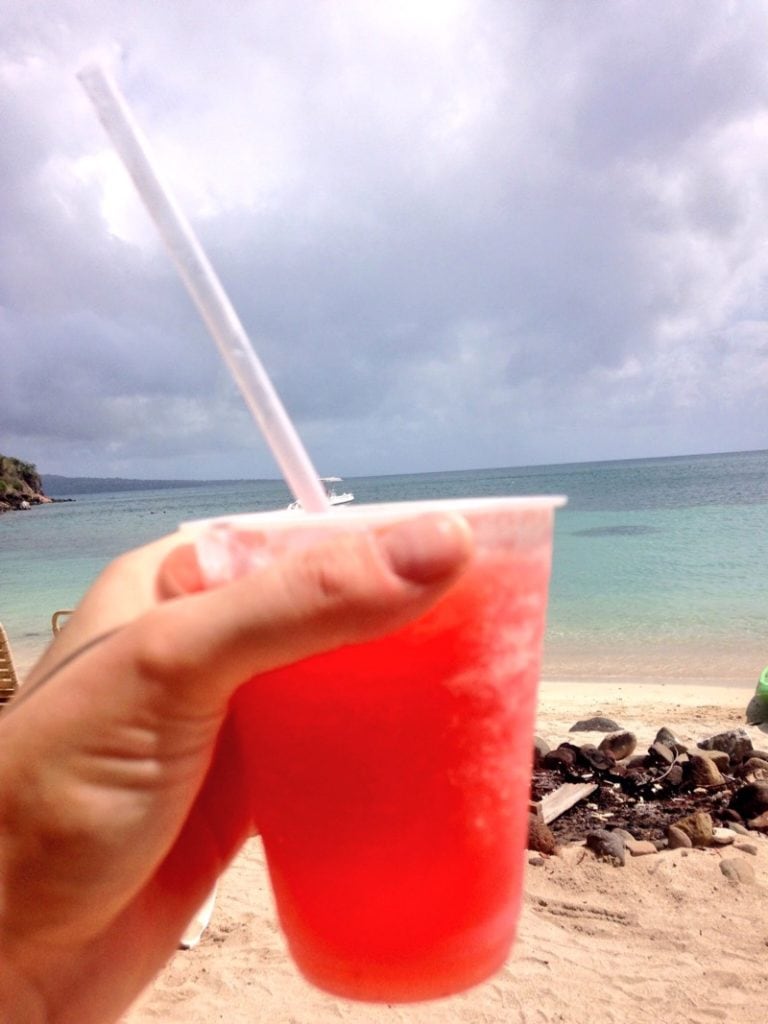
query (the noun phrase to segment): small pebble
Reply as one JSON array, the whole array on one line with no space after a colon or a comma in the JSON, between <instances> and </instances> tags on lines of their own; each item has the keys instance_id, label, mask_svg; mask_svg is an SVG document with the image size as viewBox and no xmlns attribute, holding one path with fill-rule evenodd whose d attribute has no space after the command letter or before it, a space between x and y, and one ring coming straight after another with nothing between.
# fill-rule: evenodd
<instances>
[{"instance_id":1,"label":"small pebble","mask_svg":"<svg viewBox=\"0 0 768 1024\"><path fill-rule=\"evenodd\" d=\"M728 828L717 827L713 829L711 843L715 846L725 846L733 844L736 838L737 833Z\"/></svg>"},{"instance_id":2,"label":"small pebble","mask_svg":"<svg viewBox=\"0 0 768 1024\"><path fill-rule=\"evenodd\" d=\"M753 856L757 856L758 850L757 846L751 843L740 842L736 844L735 849L751 855Z\"/></svg>"},{"instance_id":3,"label":"small pebble","mask_svg":"<svg viewBox=\"0 0 768 1024\"><path fill-rule=\"evenodd\" d=\"M657 847L652 841L631 839L633 840L626 842L626 848L632 857L636 857L650 855L658 853Z\"/></svg>"},{"instance_id":4,"label":"small pebble","mask_svg":"<svg viewBox=\"0 0 768 1024\"><path fill-rule=\"evenodd\" d=\"M739 835L746 836L750 836L750 830L745 827L743 823L735 821L729 821L728 828L735 832Z\"/></svg>"},{"instance_id":5,"label":"small pebble","mask_svg":"<svg viewBox=\"0 0 768 1024\"><path fill-rule=\"evenodd\" d=\"M731 858L720 861L720 870L728 879L737 883L750 885L755 883L755 874L754 869L750 863L740 858Z\"/></svg>"}]
</instances>

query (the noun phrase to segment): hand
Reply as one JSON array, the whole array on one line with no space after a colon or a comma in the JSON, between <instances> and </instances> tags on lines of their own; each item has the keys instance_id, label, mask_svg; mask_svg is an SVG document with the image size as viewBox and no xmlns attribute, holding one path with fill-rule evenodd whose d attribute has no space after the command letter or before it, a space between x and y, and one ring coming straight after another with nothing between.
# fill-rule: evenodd
<instances>
[{"instance_id":1,"label":"hand","mask_svg":"<svg viewBox=\"0 0 768 1024\"><path fill-rule=\"evenodd\" d=\"M346 535L285 557L255 573L206 591L193 549L176 535L122 557L104 572L0 719L0 1018L10 1021L97 1024L116 1019L173 952L184 926L217 877L255 825L234 792L224 801L215 780L238 775L227 710L230 695L244 679L315 653L387 633L426 610L457 578L470 555L471 540L466 522L456 517L428 516L376 531Z\"/></svg>"}]
</instances>

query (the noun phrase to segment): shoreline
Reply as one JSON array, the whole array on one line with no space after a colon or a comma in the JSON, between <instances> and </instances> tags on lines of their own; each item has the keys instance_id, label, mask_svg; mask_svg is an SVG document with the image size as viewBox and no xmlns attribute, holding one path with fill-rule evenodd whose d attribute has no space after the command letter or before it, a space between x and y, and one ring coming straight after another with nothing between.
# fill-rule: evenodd
<instances>
[{"instance_id":1,"label":"shoreline","mask_svg":"<svg viewBox=\"0 0 768 1024\"><path fill-rule=\"evenodd\" d=\"M586 640L576 643L546 642L542 661L541 678L587 683L599 680L616 683L667 682L672 684L739 687L756 684L761 672L768 662L768 646L753 642L747 645L738 639L718 639L709 643L672 641L641 643L634 641L591 642Z\"/></svg>"},{"instance_id":2,"label":"shoreline","mask_svg":"<svg viewBox=\"0 0 768 1024\"><path fill-rule=\"evenodd\" d=\"M768 643L764 651L748 651L736 655L729 647L724 649L717 644L707 650L697 646L695 662L690 655L690 647L670 644L642 651L619 647L617 651L580 646L577 650L571 647L567 652L550 648L544 654L540 679L542 688L549 685L588 686L641 686L722 688L729 690L754 690L762 670L768 663ZM51 634L16 638L9 630L9 638L18 675L22 680L52 640Z\"/></svg>"}]
</instances>

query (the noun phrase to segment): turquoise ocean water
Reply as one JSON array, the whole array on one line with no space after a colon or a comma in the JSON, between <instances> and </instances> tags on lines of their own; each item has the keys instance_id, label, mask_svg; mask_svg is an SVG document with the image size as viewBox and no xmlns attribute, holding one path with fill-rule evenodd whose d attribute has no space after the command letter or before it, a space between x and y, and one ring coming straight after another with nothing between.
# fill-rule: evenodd
<instances>
[{"instance_id":1,"label":"turquoise ocean water","mask_svg":"<svg viewBox=\"0 0 768 1024\"><path fill-rule=\"evenodd\" d=\"M739 682L752 685L768 658L768 451L732 454L355 478L343 482L361 502L464 496L559 493L569 496L568 506L558 513L544 672L547 677L559 679L697 678L710 682ZM22 667L49 639L51 612L75 604L102 567L117 554L170 532L180 521L225 513L279 508L287 504L290 496L281 482L214 482L186 488L77 495L76 500L0 516L0 614Z\"/></svg>"}]
</instances>

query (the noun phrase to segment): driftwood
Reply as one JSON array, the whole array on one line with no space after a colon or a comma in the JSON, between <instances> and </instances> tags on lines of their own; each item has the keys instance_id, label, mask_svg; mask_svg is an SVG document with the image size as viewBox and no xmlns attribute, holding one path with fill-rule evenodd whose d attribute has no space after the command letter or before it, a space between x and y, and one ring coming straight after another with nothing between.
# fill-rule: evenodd
<instances>
[{"instance_id":1,"label":"driftwood","mask_svg":"<svg viewBox=\"0 0 768 1024\"><path fill-rule=\"evenodd\" d=\"M534 814L548 824L580 801L593 793L598 787L596 783L563 783L557 789L543 797L540 801L531 801L529 806L530 812Z\"/></svg>"}]
</instances>

